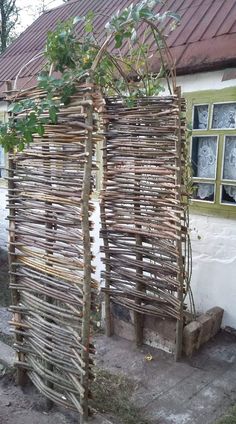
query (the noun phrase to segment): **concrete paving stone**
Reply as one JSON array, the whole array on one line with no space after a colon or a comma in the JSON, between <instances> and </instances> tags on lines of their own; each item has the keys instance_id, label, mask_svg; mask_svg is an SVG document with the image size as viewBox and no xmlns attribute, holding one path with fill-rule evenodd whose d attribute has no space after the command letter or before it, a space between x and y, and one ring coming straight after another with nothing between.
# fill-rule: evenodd
<instances>
[{"instance_id":1,"label":"concrete paving stone","mask_svg":"<svg viewBox=\"0 0 236 424\"><path fill-rule=\"evenodd\" d=\"M97 414L93 416L89 419L88 423L95 424L112 424L115 422L112 420L109 419L111 418L107 418L99 414Z\"/></svg>"},{"instance_id":2,"label":"concrete paving stone","mask_svg":"<svg viewBox=\"0 0 236 424\"><path fill-rule=\"evenodd\" d=\"M14 363L15 357L15 353L12 347L11 347L0 341L0 362L8 367L12 367Z\"/></svg>"},{"instance_id":3,"label":"concrete paving stone","mask_svg":"<svg viewBox=\"0 0 236 424\"><path fill-rule=\"evenodd\" d=\"M155 411L164 410L169 411L170 414L176 414L180 412L186 412L188 415L188 409L191 408L191 404L194 399L198 397L201 392L208 389L213 382L217 375L211 373L207 373L204 371L196 369L191 375L182 380L163 394L153 397L153 401L148 404L147 413L149 416L150 411L153 411L155 416ZM217 374L223 376L224 372L219 370ZM153 414L149 417L153 418Z\"/></svg>"},{"instance_id":4,"label":"concrete paving stone","mask_svg":"<svg viewBox=\"0 0 236 424\"><path fill-rule=\"evenodd\" d=\"M146 412L146 416L153 422L164 424L168 423L175 424L213 424L216 418L223 414L233 403L236 400L232 397L230 398L221 392L223 391L210 385L205 387L197 393L190 399L181 400L180 398L170 396L170 392L167 396L159 398L157 402L150 404Z\"/></svg>"},{"instance_id":5,"label":"concrete paving stone","mask_svg":"<svg viewBox=\"0 0 236 424\"><path fill-rule=\"evenodd\" d=\"M140 388L136 391L132 399L136 403L141 407L144 407L171 390L172 389L177 386L183 381L190 378L194 374L195 370L191 367L185 364L177 363L179 364L174 363L168 370L161 370L150 379L142 381Z\"/></svg>"},{"instance_id":6,"label":"concrete paving stone","mask_svg":"<svg viewBox=\"0 0 236 424\"><path fill-rule=\"evenodd\" d=\"M236 367L232 369L232 367L230 367L228 371L227 371L223 374L223 378L221 377L215 379L212 384L214 388L215 387L216 387L220 389L225 393L236 393Z\"/></svg>"},{"instance_id":7,"label":"concrete paving stone","mask_svg":"<svg viewBox=\"0 0 236 424\"><path fill-rule=\"evenodd\" d=\"M7 334L5 335L10 335L10 327L9 322L11 319L12 315L11 311L10 313L6 307L0 307L0 333Z\"/></svg>"},{"instance_id":8,"label":"concrete paving stone","mask_svg":"<svg viewBox=\"0 0 236 424\"><path fill-rule=\"evenodd\" d=\"M193 423L200 424L215 424L215 420L221 416L225 412L236 402L236 397L235 393L231 394L225 392L220 388L216 387L212 384L200 391L191 401L189 408L193 419Z\"/></svg>"}]
</instances>

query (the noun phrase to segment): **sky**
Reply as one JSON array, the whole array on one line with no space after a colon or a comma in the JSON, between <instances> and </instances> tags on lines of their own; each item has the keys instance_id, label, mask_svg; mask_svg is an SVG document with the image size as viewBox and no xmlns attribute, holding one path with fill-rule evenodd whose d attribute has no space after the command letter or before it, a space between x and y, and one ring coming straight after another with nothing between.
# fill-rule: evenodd
<instances>
[{"instance_id":1,"label":"sky","mask_svg":"<svg viewBox=\"0 0 236 424\"><path fill-rule=\"evenodd\" d=\"M29 26L35 19L35 15L37 7L40 7L41 4L42 6L43 0L17 0L16 2L17 6L21 9L20 16L20 21L18 25L17 26L17 32L21 32ZM58 6L64 3L63 2L62 0L44 0L44 2L47 6L50 9Z\"/></svg>"}]
</instances>

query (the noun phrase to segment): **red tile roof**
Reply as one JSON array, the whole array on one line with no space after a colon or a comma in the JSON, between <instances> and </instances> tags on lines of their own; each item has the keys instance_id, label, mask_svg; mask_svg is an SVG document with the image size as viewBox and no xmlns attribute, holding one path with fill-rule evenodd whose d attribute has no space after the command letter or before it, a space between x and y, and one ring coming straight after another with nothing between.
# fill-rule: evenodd
<instances>
[{"instance_id":1,"label":"red tile roof","mask_svg":"<svg viewBox=\"0 0 236 424\"><path fill-rule=\"evenodd\" d=\"M178 13L181 17L180 25L171 34L168 41L173 56L175 60L178 74L183 74L232 66L236 64L236 0L166 0L165 5L157 7L158 11L170 10ZM71 17L85 15L88 11L93 10L97 16L95 20L95 26L98 33L102 30L109 17L116 11L138 1L138 0L95 0L72 0L43 14L27 29L17 39L0 58L0 92L4 90L4 81L9 80L14 80L20 69L44 48L47 32L54 29L59 21L64 21ZM19 88L28 83L41 69L43 62L43 57L31 62L21 72L21 77L18 82ZM78 23L77 34L81 34L81 27Z\"/></svg>"}]
</instances>

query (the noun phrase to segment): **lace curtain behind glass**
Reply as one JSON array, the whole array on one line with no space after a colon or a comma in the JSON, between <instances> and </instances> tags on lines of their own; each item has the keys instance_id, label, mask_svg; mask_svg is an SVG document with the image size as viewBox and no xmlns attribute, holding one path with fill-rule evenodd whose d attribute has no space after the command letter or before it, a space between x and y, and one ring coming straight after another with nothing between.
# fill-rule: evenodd
<instances>
[{"instance_id":1,"label":"lace curtain behind glass","mask_svg":"<svg viewBox=\"0 0 236 424\"><path fill-rule=\"evenodd\" d=\"M216 137L198 137L197 140L198 145L197 154L197 161L196 166L197 168L196 173L196 177L205 178L210 178L215 179L216 168L217 152L217 144ZM198 191L197 193L198 197L202 200L211 196L214 194L214 184L200 184L198 187Z\"/></svg>"},{"instance_id":2,"label":"lace curtain behind glass","mask_svg":"<svg viewBox=\"0 0 236 424\"><path fill-rule=\"evenodd\" d=\"M196 105L194 108L194 122L193 129L207 129L208 123L208 105Z\"/></svg>"},{"instance_id":3,"label":"lace curtain behind glass","mask_svg":"<svg viewBox=\"0 0 236 424\"><path fill-rule=\"evenodd\" d=\"M232 180L236 180L236 136L227 136L225 142L224 162L223 173L223 179ZM235 202L236 200L236 187L232 186L229 186L225 185L224 188L228 195L234 199Z\"/></svg>"},{"instance_id":4,"label":"lace curtain behind glass","mask_svg":"<svg viewBox=\"0 0 236 424\"><path fill-rule=\"evenodd\" d=\"M226 103L224 104L218 104L214 105L213 113L212 128L216 129L219 128L232 128L230 129L236 128L236 103Z\"/></svg>"}]
</instances>

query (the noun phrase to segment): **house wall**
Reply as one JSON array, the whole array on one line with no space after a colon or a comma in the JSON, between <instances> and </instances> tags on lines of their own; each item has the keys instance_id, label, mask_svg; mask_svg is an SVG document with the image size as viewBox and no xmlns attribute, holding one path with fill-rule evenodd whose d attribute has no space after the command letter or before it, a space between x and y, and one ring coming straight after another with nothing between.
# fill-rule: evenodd
<instances>
[{"instance_id":1,"label":"house wall","mask_svg":"<svg viewBox=\"0 0 236 424\"><path fill-rule=\"evenodd\" d=\"M236 328L236 286L235 282L236 264L236 219L213 216L209 213L204 215L190 212L190 224L193 255L193 264L192 287L196 308L198 312L204 312L212 306L221 306L225 310L223 322L223 326L229 325ZM185 76L177 78L177 85L182 86L182 92L186 93L198 91L222 89L229 87L236 87L236 78L222 82L224 71L211 72ZM94 265L96 265L96 277L99 281L102 267L99 249L100 242L99 237L100 220L99 213L99 205L98 201L94 201L95 209L93 216L95 226L93 231L94 241L93 251L94 257ZM0 247L6 247L6 233L3 232L5 225L4 217L7 215L4 209L6 189L0 188Z\"/></svg>"},{"instance_id":2,"label":"house wall","mask_svg":"<svg viewBox=\"0 0 236 424\"><path fill-rule=\"evenodd\" d=\"M204 312L208 309L214 306L220 306L225 309L222 327L228 325L236 328L236 285L235 281L236 265L236 209L235 212L235 218L228 218L213 216L209 213L204 214L200 214L190 211L190 224L193 260L192 289L196 308L198 312ZM185 76L177 78L177 85L181 86L182 92L186 93L210 90L219 90L230 87L236 87L236 79L230 79L222 82L223 77L227 77L228 70L218 71Z\"/></svg>"},{"instance_id":3,"label":"house wall","mask_svg":"<svg viewBox=\"0 0 236 424\"><path fill-rule=\"evenodd\" d=\"M224 309L223 326L228 325L236 328L236 286L235 282L236 262L236 221L219 217L206 216L190 214L190 230L193 253L193 262L192 287L195 303L197 311L204 312L214 306L219 306Z\"/></svg>"}]
</instances>

